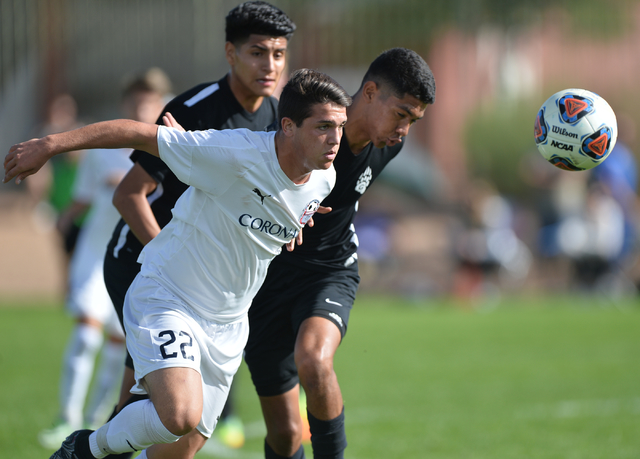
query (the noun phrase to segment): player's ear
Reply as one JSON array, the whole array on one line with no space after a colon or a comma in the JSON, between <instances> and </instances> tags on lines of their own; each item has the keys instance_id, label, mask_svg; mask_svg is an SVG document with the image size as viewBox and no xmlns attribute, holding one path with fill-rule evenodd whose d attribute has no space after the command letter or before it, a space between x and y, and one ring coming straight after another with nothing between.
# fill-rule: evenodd
<instances>
[{"instance_id":1,"label":"player's ear","mask_svg":"<svg viewBox=\"0 0 640 459\"><path fill-rule=\"evenodd\" d=\"M364 97L367 101L372 101L380 91L380 90L377 84L373 81L369 80L363 84L362 91L362 93Z\"/></svg>"},{"instance_id":2,"label":"player's ear","mask_svg":"<svg viewBox=\"0 0 640 459\"><path fill-rule=\"evenodd\" d=\"M235 62L236 52L236 46L231 42L227 41L226 43L225 41L225 56L230 66L234 66Z\"/></svg>"},{"instance_id":3,"label":"player's ear","mask_svg":"<svg viewBox=\"0 0 640 459\"><path fill-rule=\"evenodd\" d=\"M283 133L288 137L292 137L294 135L295 129L295 124L292 119L287 117L283 117L280 122L281 122L281 125Z\"/></svg>"}]
</instances>

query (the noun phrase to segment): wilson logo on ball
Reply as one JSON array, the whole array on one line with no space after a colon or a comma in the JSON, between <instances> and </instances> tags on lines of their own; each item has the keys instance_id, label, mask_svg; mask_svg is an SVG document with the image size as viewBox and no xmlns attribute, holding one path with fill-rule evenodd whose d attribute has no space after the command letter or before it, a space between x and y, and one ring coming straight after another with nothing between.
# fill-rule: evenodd
<instances>
[{"instance_id":1,"label":"wilson logo on ball","mask_svg":"<svg viewBox=\"0 0 640 459\"><path fill-rule=\"evenodd\" d=\"M563 121L570 124L573 124L579 121L579 120L593 111L593 103L590 99L573 94L569 94L561 98L558 103L559 110Z\"/></svg>"}]
</instances>

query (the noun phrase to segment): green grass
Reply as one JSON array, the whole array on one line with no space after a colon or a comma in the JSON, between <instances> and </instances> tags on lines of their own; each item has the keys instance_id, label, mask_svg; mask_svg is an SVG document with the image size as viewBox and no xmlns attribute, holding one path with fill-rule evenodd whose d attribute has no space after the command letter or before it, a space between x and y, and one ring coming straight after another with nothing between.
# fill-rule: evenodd
<instances>
[{"instance_id":1,"label":"green grass","mask_svg":"<svg viewBox=\"0 0 640 459\"><path fill-rule=\"evenodd\" d=\"M356 303L348 333L336 357L336 368L344 394L350 459L403 458L464 459L538 458L551 459L640 458L640 310L633 300L614 308L579 298L505 300L492 310L463 310L435 300L421 303L390 299L361 297ZM58 308L26 305L0 307L0 362L2 371L0 399L0 457L45 458L50 453L39 447L35 439L37 431L49 425L56 413L60 359L72 323ZM244 365L237 379L237 405L247 426L248 439L244 449L229 452L221 451L214 457L261 458L264 430L256 396ZM202 451L197 458L213 457L210 452Z\"/></svg>"}]
</instances>

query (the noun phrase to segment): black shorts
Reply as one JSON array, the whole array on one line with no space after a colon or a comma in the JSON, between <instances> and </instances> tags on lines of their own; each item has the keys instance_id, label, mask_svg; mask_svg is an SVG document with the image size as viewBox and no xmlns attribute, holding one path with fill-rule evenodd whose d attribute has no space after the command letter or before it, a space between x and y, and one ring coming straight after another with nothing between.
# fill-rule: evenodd
<instances>
[{"instance_id":1,"label":"black shorts","mask_svg":"<svg viewBox=\"0 0 640 459\"><path fill-rule=\"evenodd\" d=\"M346 333L349 316L356 294L359 282L357 262L347 268L337 269L330 272L319 272L281 263L273 262L270 267L265 282L253 301L249 311L250 334L245 351L245 359L258 395L263 396L280 395L292 389L299 381L298 375L294 360L294 349L296 337L300 326L305 319L316 316L324 317L333 322L339 329L343 338Z\"/></svg>"},{"instance_id":2,"label":"black shorts","mask_svg":"<svg viewBox=\"0 0 640 459\"><path fill-rule=\"evenodd\" d=\"M124 301L127 290L141 269L141 265L137 262L125 261L114 257L107 251L104 262L103 271L105 284L108 292L118 316L121 325L124 331L123 311ZM134 368L132 359L127 351L125 365L132 369Z\"/></svg>"}]
</instances>

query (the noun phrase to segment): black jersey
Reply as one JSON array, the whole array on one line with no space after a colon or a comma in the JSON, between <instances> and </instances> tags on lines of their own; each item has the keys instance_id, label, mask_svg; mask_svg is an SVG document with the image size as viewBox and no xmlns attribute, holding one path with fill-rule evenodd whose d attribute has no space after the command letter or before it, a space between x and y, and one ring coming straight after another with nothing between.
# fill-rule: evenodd
<instances>
[{"instance_id":1,"label":"black jersey","mask_svg":"<svg viewBox=\"0 0 640 459\"><path fill-rule=\"evenodd\" d=\"M163 114L169 111L185 130L194 130L247 128L256 131L264 130L277 119L277 101L274 97L265 98L257 111L251 114L243 108L232 93L226 76L216 82L200 84L176 97L164 107ZM132 161L137 162L158 184L157 188L147 196L153 213L161 228L169 222L172 216L171 212L177 200L188 187L176 177L161 159L142 151L136 150L131 155ZM136 261L143 247L122 218L117 225L107 249L109 255L122 260ZM162 114L156 123L162 125Z\"/></svg>"},{"instance_id":2,"label":"black jersey","mask_svg":"<svg viewBox=\"0 0 640 459\"><path fill-rule=\"evenodd\" d=\"M357 240L353 223L356 214L358 200L387 164L392 159L398 154L402 147L402 142L392 147L376 148L370 143L356 156L349 147L347 138L343 136L339 151L333 163L336 171L336 185L321 205L334 209L328 214L314 214L314 227L305 227L303 231L303 245L296 246L293 252L284 251L275 258L272 264L286 263L322 271L331 270L348 266L356 260Z\"/></svg>"}]
</instances>

